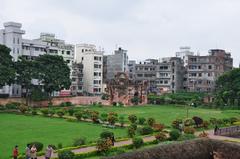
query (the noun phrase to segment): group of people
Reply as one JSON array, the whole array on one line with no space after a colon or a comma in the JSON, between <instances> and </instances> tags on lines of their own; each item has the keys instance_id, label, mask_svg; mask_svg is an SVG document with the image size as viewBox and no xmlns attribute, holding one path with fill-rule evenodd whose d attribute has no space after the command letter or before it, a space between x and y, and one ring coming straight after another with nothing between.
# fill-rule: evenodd
<instances>
[{"instance_id":1,"label":"group of people","mask_svg":"<svg viewBox=\"0 0 240 159\"><path fill-rule=\"evenodd\" d=\"M32 145L28 144L26 147L25 152L26 159L37 159L37 149L35 145L34 144ZM48 145L45 151L45 159L50 159L52 155L53 151L53 148L49 145ZM17 159L19 155L18 147L17 144L14 148L13 153L13 159Z\"/></svg>"}]
</instances>

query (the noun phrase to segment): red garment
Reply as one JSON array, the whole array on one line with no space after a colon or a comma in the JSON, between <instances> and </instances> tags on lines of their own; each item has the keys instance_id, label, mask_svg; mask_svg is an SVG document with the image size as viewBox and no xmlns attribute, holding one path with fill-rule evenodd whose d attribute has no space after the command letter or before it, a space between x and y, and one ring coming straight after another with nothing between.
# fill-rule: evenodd
<instances>
[{"instance_id":1,"label":"red garment","mask_svg":"<svg viewBox=\"0 0 240 159\"><path fill-rule=\"evenodd\" d=\"M17 157L18 155L18 149L15 148L13 151L13 157Z\"/></svg>"}]
</instances>

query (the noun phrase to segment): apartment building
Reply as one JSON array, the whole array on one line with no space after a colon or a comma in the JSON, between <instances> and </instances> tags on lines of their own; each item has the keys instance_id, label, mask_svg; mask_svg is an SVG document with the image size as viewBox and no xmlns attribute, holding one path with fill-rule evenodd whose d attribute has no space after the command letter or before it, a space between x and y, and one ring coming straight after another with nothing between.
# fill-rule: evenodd
<instances>
[{"instance_id":1,"label":"apartment building","mask_svg":"<svg viewBox=\"0 0 240 159\"><path fill-rule=\"evenodd\" d=\"M225 50L217 49L211 49L213 50L209 50L209 55L205 56L192 55L188 56L188 62L186 68L186 73L184 83L184 87L187 91L198 92L211 92L213 91L215 86L215 82L219 76L223 74L224 72L229 71L233 68L233 59L231 58L231 54L226 52Z\"/></svg>"},{"instance_id":2,"label":"apartment building","mask_svg":"<svg viewBox=\"0 0 240 159\"><path fill-rule=\"evenodd\" d=\"M103 91L103 51L99 50L100 51L97 50L95 45L89 44L77 44L76 47L76 62L78 63L82 63L84 67L83 68L83 72L84 76L83 78L84 82L83 87L84 92L90 95L100 95Z\"/></svg>"},{"instance_id":3,"label":"apartment building","mask_svg":"<svg viewBox=\"0 0 240 159\"><path fill-rule=\"evenodd\" d=\"M127 50L125 50L120 47L116 50L115 50L113 55L105 55L104 60L105 61L103 67L104 65L104 81L107 81L115 78L115 75L120 72L128 72L128 59Z\"/></svg>"},{"instance_id":4,"label":"apartment building","mask_svg":"<svg viewBox=\"0 0 240 159\"><path fill-rule=\"evenodd\" d=\"M11 49L10 53L13 58L14 62L18 60L18 57L22 56L26 58L27 59L34 59L39 56L45 54L57 55L62 56L67 63L71 70L74 57L74 45L70 44L66 44L64 40L58 39L56 38L54 34L45 33L41 33L39 38L35 39L24 39L23 36L26 32L20 28L22 28L22 24L21 23L11 22L6 22L8 23L4 23L4 29L0 29L0 44L1 44L5 45ZM1 94L9 94L9 96L14 97L20 97L24 91L25 90L22 90L21 86L13 84L14 85L8 86L4 86L0 91Z\"/></svg>"},{"instance_id":5,"label":"apartment building","mask_svg":"<svg viewBox=\"0 0 240 159\"><path fill-rule=\"evenodd\" d=\"M83 95L83 67L84 67L82 63L73 63L72 68L72 76L71 91L71 95L77 96L79 95Z\"/></svg>"}]
</instances>

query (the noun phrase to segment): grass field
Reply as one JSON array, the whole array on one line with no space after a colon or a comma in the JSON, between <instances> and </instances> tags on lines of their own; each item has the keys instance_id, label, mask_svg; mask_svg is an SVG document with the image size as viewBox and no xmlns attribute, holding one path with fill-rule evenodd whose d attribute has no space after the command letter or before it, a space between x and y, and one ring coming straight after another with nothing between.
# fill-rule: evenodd
<instances>
[{"instance_id":1,"label":"grass field","mask_svg":"<svg viewBox=\"0 0 240 159\"><path fill-rule=\"evenodd\" d=\"M127 120L127 116L131 114L134 114L138 116L136 117L143 117L147 118L152 117L156 119L159 122L163 123L167 125L171 125L171 123L174 119L181 118L186 118L187 116L187 111L186 107L182 106L160 105L151 105L147 106L143 106L125 107L80 107L77 109L90 109L99 111L101 113L105 112L106 113L111 112L115 112L121 115L125 116L126 122ZM189 117L198 116L206 120L210 119L211 117L218 118L219 118L240 117L240 110L219 110L213 109L193 108L191 107L189 110Z\"/></svg>"},{"instance_id":2,"label":"grass field","mask_svg":"<svg viewBox=\"0 0 240 159\"><path fill-rule=\"evenodd\" d=\"M44 145L51 144L58 145L56 144L61 143L65 146L72 145L73 139L81 137L86 137L88 141L94 141L98 138L100 133L106 128L101 127L101 126L83 122L79 123L68 122L63 119L48 118L37 116L29 116L9 114L0 114L0 129L1 127L0 136L0 159L8 159L11 154L14 145L19 145L20 152L24 152L23 151L25 147L28 142L37 141L44 143ZM117 137L123 137L127 136L125 129L111 129Z\"/></svg>"}]
</instances>

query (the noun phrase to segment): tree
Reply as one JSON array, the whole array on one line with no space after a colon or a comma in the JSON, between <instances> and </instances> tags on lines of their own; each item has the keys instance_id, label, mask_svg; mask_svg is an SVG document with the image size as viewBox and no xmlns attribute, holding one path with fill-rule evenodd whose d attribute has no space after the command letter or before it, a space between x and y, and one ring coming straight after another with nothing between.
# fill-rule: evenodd
<instances>
[{"instance_id":1,"label":"tree","mask_svg":"<svg viewBox=\"0 0 240 159\"><path fill-rule=\"evenodd\" d=\"M35 64L35 62L31 60L27 60L22 57L20 57L18 61L15 63L16 73L16 83L20 85L27 90L25 95L26 99L26 105L28 105L29 101L29 99L32 86L33 88L32 80L37 74Z\"/></svg>"},{"instance_id":2,"label":"tree","mask_svg":"<svg viewBox=\"0 0 240 159\"><path fill-rule=\"evenodd\" d=\"M9 85L13 83L15 78L15 74L14 63L12 60L12 56L10 54L10 49L7 47L3 45L0 45L0 87L1 87L7 84Z\"/></svg>"},{"instance_id":3,"label":"tree","mask_svg":"<svg viewBox=\"0 0 240 159\"><path fill-rule=\"evenodd\" d=\"M215 95L216 100L215 100L217 105L222 105L220 104L228 105L232 105L232 106L236 104L236 100L237 101L237 105L240 106L240 96L239 98L240 92L240 68L237 68L225 73L218 78L216 82Z\"/></svg>"},{"instance_id":4,"label":"tree","mask_svg":"<svg viewBox=\"0 0 240 159\"><path fill-rule=\"evenodd\" d=\"M136 123L137 119L137 116L133 114L132 114L128 116L129 121L132 123Z\"/></svg>"},{"instance_id":5,"label":"tree","mask_svg":"<svg viewBox=\"0 0 240 159\"><path fill-rule=\"evenodd\" d=\"M71 84L70 75L70 69L67 64L64 60L62 56L54 56L46 54L44 55L42 55L36 59L38 72L38 76L39 82L43 85L44 91L48 93L49 99L51 102L51 94L55 91L59 91L65 88L66 89L68 89L69 88Z\"/></svg>"}]
</instances>

